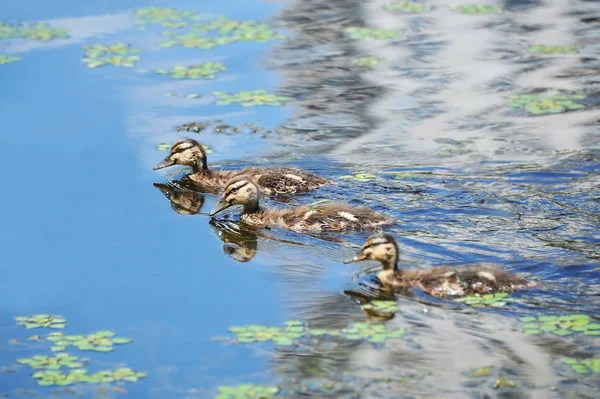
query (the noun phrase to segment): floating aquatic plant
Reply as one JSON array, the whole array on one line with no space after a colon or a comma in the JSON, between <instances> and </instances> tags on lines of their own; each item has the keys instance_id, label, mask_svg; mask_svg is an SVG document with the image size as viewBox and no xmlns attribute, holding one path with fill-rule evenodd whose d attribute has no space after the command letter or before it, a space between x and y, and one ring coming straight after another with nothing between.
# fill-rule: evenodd
<instances>
[{"instance_id":1,"label":"floating aquatic plant","mask_svg":"<svg viewBox=\"0 0 600 399\"><path fill-rule=\"evenodd\" d=\"M394 2L385 6L385 9L392 11L399 11L405 13L414 13L423 12L428 10L428 5L423 3L411 2Z\"/></svg>"},{"instance_id":2,"label":"floating aquatic plant","mask_svg":"<svg viewBox=\"0 0 600 399\"><path fill-rule=\"evenodd\" d=\"M86 336L80 335L65 335L62 333L51 333L46 339L54 344L50 349L57 352L66 350L68 346L73 346L80 350L90 350L102 352L112 351L115 344L123 344L130 343L131 339L128 338L116 337L114 332L107 330L103 330Z\"/></svg>"},{"instance_id":3,"label":"floating aquatic plant","mask_svg":"<svg viewBox=\"0 0 600 399\"><path fill-rule=\"evenodd\" d=\"M546 332L561 336L565 336L577 333L582 333L586 335L600 335L600 323L590 323L590 316L583 314L571 314L573 315L554 316L542 315L537 317L533 316L524 316L519 319L523 323L522 327L525 333L533 335L537 335Z\"/></svg>"},{"instance_id":4,"label":"floating aquatic plant","mask_svg":"<svg viewBox=\"0 0 600 399\"><path fill-rule=\"evenodd\" d=\"M469 371L469 376L477 378L490 376L492 373L492 369L489 367L480 367L482 368L473 369Z\"/></svg>"},{"instance_id":5,"label":"floating aquatic plant","mask_svg":"<svg viewBox=\"0 0 600 399\"><path fill-rule=\"evenodd\" d=\"M174 79L214 79L218 73L226 70L225 65L219 62L209 62L188 67L177 65L170 69L159 69L154 72L164 75L170 75Z\"/></svg>"},{"instance_id":6,"label":"floating aquatic plant","mask_svg":"<svg viewBox=\"0 0 600 399\"><path fill-rule=\"evenodd\" d=\"M173 97L183 98L194 99L200 98L203 96L200 94L194 93L182 94L178 94L173 92L169 92L165 94L166 96Z\"/></svg>"},{"instance_id":7,"label":"floating aquatic plant","mask_svg":"<svg viewBox=\"0 0 600 399\"><path fill-rule=\"evenodd\" d=\"M275 386L267 386L248 384L242 384L244 385L232 386L222 386L218 387L219 391L215 399L265 399L273 397L279 392L279 388Z\"/></svg>"},{"instance_id":8,"label":"floating aquatic plant","mask_svg":"<svg viewBox=\"0 0 600 399\"><path fill-rule=\"evenodd\" d=\"M363 309L371 309L377 312L390 313L395 313L399 311L398 305L396 301L388 300L374 300L362 306Z\"/></svg>"},{"instance_id":9,"label":"floating aquatic plant","mask_svg":"<svg viewBox=\"0 0 600 399\"><path fill-rule=\"evenodd\" d=\"M277 106L285 105L283 104L290 99L284 96L278 96L273 94L270 94L265 90L243 91L238 93L232 94L224 92L215 92L211 93L217 98L216 105L226 105L234 103L238 103L245 107L262 105Z\"/></svg>"},{"instance_id":10,"label":"floating aquatic plant","mask_svg":"<svg viewBox=\"0 0 600 399\"><path fill-rule=\"evenodd\" d=\"M182 11L172 8L149 7L135 10L133 17L134 21L139 27L143 27L145 24L154 23L162 25L163 27L176 29L188 26L188 23L184 20L197 20L198 16L196 12L192 11Z\"/></svg>"},{"instance_id":11,"label":"floating aquatic plant","mask_svg":"<svg viewBox=\"0 0 600 399\"><path fill-rule=\"evenodd\" d=\"M570 54L577 53L577 45L564 45L566 46L554 45L533 44L529 47L531 52L535 53L556 54Z\"/></svg>"},{"instance_id":12,"label":"floating aquatic plant","mask_svg":"<svg viewBox=\"0 0 600 399\"><path fill-rule=\"evenodd\" d=\"M34 369L39 369L58 370L62 367L73 368L79 368L83 367L83 363L79 362L79 357L71 355L67 353L59 353L54 356L46 356L36 355L29 358L16 359L18 363L27 365Z\"/></svg>"},{"instance_id":13,"label":"floating aquatic plant","mask_svg":"<svg viewBox=\"0 0 600 399\"><path fill-rule=\"evenodd\" d=\"M374 29L358 27L347 27L345 31L350 38L355 40L364 39L373 40L377 40L398 39L400 36L396 30L390 29Z\"/></svg>"},{"instance_id":14,"label":"floating aquatic plant","mask_svg":"<svg viewBox=\"0 0 600 399\"><path fill-rule=\"evenodd\" d=\"M200 123L202 122L191 122L185 124L179 125L174 128L174 130L178 132L181 131L187 131L185 132L191 131L197 133L204 130L212 124L208 122Z\"/></svg>"},{"instance_id":15,"label":"floating aquatic plant","mask_svg":"<svg viewBox=\"0 0 600 399\"><path fill-rule=\"evenodd\" d=\"M374 343L381 343L390 338L397 338L402 337L406 332L402 329L388 330L386 326L382 324L376 324L356 323L342 330L342 332L345 338L351 340L367 340Z\"/></svg>"},{"instance_id":16,"label":"floating aquatic plant","mask_svg":"<svg viewBox=\"0 0 600 399\"><path fill-rule=\"evenodd\" d=\"M502 9L498 6L494 5L473 4L469 5L461 5L456 8L457 11L465 14L474 15L478 15L497 14L502 12Z\"/></svg>"},{"instance_id":17,"label":"floating aquatic plant","mask_svg":"<svg viewBox=\"0 0 600 399\"><path fill-rule=\"evenodd\" d=\"M156 149L159 151L170 151L170 150L175 143L159 143L158 145L157 143ZM208 145L202 144L202 146L204 149L206 153L212 153L214 152Z\"/></svg>"},{"instance_id":18,"label":"floating aquatic plant","mask_svg":"<svg viewBox=\"0 0 600 399\"><path fill-rule=\"evenodd\" d=\"M585 108L584 105L574 102L574 100L580 100L586 97L582 95L516 95L514 96L510 96L507 106L513 108L520 108L534 115L558 113L564 112L570 110L577 110Z\"/></svg>"},{"instance_id":19,"label":"floating aquatic plant","mask_svg":"<svg viewBox=\"0 0 600 399\"><path fill-rule=\"evenodd\" d=\"M365 182L378 179L379 178L375 175L370 173L358 173L354 175L346 175L340 176L340 179L347 180L353 180L361 182Z\"/></svg>"},{"instance_id":20,"label":"floating aquatic plant","mask_svg":"<svg viewBox=\"0 0 600 399\"><path fill-rule=\"evenodd\" d=\"M577 359L575 358L565 358L561 360L570 366L576 373L581 374L585 374L592 373L600 375L600 358Z\"/></svg>"},{"instance_id":21,"label":"floating aquatic plant","mask_svg":"<svg viewBox=\"0 0 600 399\"><path fill-rule=\"evenodd\" d=\"M477 294L456 299L454 300L457 302L461 302L467 305L475 307L489 306L494 307L501 307L505 306L509 302L516 302L517 300L509 297L508 293L503 293L499 292L501 293L479 295Z\"/></svg>"},{"instance_id":22,"label":"floating aquatic plant","mask_svg":"<svg viewBox=\"0 0 600 399\"><path fill-rule=\"evenodd\" d=\"M111 371L100 371L89 375L86 369L77 369L71 370L67 375L59 371L49 370L37 372L32 375L33 378L37 379L40 386L51 386L55 385L62 386L66 386L78 383L107 383L119 381L136 382L138 379L147 377L147 373L141 372L136 372L129 368L121 368Z\"/></svg>"},{"instance_id":23,"label":"floating aquatic plant","mask_svg":"<svg viewBox=\"0 0 600 399\"><path fill-rule=\"evenodd\" d=\"M48 41L55 39L60 39L69 38L67 30L63 29L50 27L47 23L39 22L34 25L24 24L20 26L16 26L0 22L0 39L15 38L23 38L31 40Z\"/></svg>"},{"instance_id":24,"label":"floating aquatic plant","mask_svg":"<svg viewBox=\"0 0 600 399\"><path fill-rule=\"evenodd\" d=\"M294 340L303 337L306 333L303 323L299 321L288 321L285 328L263 326L261 325L237 326L229 328L229 331L237 335L237 342L241 343L262 342L271 340L277 345L292 345Z\"/></svg>"},{"instance_id":25,"label":"floating aquatic plant","mask_svg":"<svg viewBox=\"0 0 600 399\"><path fill-rule=\"evenodd\" d=\"M255 21L237 21L224 18L220 18L201 24L197 24L193 26L194 32L187 33L162 42L159 46L166 47L171 47L179 45L188 48L210 49L218 46L240 41L254 41L263 42L280 39L285 37L265 24Z\"/></svg>"},{"instance_id":26,"label":"floating aquatic plant","mask_svg":"<svg viewBox=\"0 0 600 399\"><path fill-rule=\"evenodd\" d=\"M90 68L94 68L109 64L114 66L133 67L140 58L139 56L133 54L139 53L141 50L129 47L129 45L125 43L114 43L116 44L108 45L96 44L83 46L85 53L84 58L81 60Z\"/></svg>"},{"instance_id":27,"label":"floating aquatic plant","mask_svg":"<svg viewBox=\"0 0 600 399\"><path fill-rule=\"evenodd\" d=\"M44 327L59 329L65 328L66 324L66 319L60 316L55 315L41 314L38 314L27 317L25 316L20 316L13 318L18 322L16 323L23 326L28 329Z\"/></svg>"},{"instance_id":28,"label":"floating aquatic plant","mask_svg":"<svg viewBox=\"0 0 600 399\"><path fill-rule=\"evenodd\" d=\"M20 60L20 57L16 57L10 56L4 54L0 54L0 65L10 63L15 62Z\"/></svg>"},{"instance_id":29,"label":"floating aquatic plant","mask_svg":"<svg viewBox=\"0 0 600 399\"><path fill-rule=\"evenodd\" d=\"M376 66L385 62L385 60L376 57L370 56L364 56L352 60L352 65L358 66L366 69L373 68Z\"/></svg>"}]
</instances>

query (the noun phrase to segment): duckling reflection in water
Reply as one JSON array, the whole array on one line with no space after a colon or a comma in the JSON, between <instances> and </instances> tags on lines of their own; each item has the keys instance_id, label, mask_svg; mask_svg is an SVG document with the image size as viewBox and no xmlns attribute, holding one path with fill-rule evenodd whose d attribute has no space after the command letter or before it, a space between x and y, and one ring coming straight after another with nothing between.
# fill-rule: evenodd
<instances>
[{"instance_id":1,"label":"duckling reflection in water","mask_svg":"<svg viewBox=\"0 0 600 399\"><path fill-rule=\"evenodd\" d=\"M270 226L278 227L298 232L312 232L316 233L329 231L360 230L375 229L381 226L393 224L395 220L380 213L364 207L353 207L345 204L335 203L324 203L311 206L306 205L285 209L266 209L259 206L259 190L255 183L247 176L239 176L229 181L221 198L209 213L210 217L234 205L241 205L243 209L239 219L252 226L260 228Z\"/></svg>"},{"instance_id":2,"label":"duckling reflection in water","mask_svg":"<svg viewBox=\"0 0 600 399\"><path fill-rule=\"evenodd\" d=\"M333 183L316 175L297 168L289 167L251 167L241 170L208 170L206 152L201 144L192 139L185 139L174 144L166 158L154 167L154 171L174 165L180 165L191 166L193 173L188 178L206 188L211 189L217 189L225 186L230 179L237 176L246 175L251 176L259 187L261 192L268 195L300 193L317 190L324 185Z\"/></svg>"},{"instance_id":3,"label":"duckling reflection in water","mask_svg":"<svg viewBox=\"0 0 600 399\"><path fill-rule=\"evenodd\" d=\"M153 183L153 185L161 191L170 202L172 209L176 212L183 215L194 215L199 213L204 203L205 199L204 195L197 192L184 189L171 184Z\"/></svg>"},{"instance_id":4,"label":"duckling reflection in water","mask_svg":"<svg viewBox=\"0 0 600 399\"><path fill-rule=\"evenodd\" d=\"M383 287L392 289L417 288L431 295L439 297L448 296L459 296L500 292L505 292L509 293L518 290L536 287L537 283L527 281L518 276L489 263L483 263L456 267L444 266L435 267L427 270L408 269L404 270L398 268L399 250L396 240L389 234L376 234L369 238L355 257L344 262L348 263L359 262L365 260L377 260L383 265L383 270L379 272L377 276Z\"/></svg>"},{"instance_id":5,"label":"duckling reflection in water","mask_svg":"<svg viewBox=\"0 0 600 399\"><path fill-rule=\"evenodd\" d=\"M240 262L247 262L255 256L257 251L257 236L249 232L245 232L239 228L236 224L229 222L223 222L212 219L209 223L218 236L224 243L223 250L226 255Z\"/></svg>"}]
</instances>

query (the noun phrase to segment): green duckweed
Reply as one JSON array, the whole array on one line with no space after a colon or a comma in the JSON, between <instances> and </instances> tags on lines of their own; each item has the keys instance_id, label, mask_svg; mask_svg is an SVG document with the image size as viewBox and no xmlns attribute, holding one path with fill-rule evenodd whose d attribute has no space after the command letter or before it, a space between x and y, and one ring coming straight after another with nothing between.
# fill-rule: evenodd
<instances>
[{"instance_id":1,"label":"green duckweed","mask_svg":"<svg viewBox=\"0 0 600 399\"><path fill-rule=\"evenodd\" d=\"M288 97L270 94L265 90L259 89L261 90L248 91L244 91L233 94L222 92L213 92L212 94L216 99L216 105L227 105L237 103L245 107L264 105L275 106L280 106L285 104L289 99Z\"/></svg>"},{"instance_id":2,"label":"green duckweed","mask_svg":"<svg viewBox=\"0 0 600 399\"><path fill-rule=\"evenodd\" d=\"M265 24L255 21L237 21L224 18L219 18L200 24L196 24L191 27L193 31L185 34L173 37L160 43L160 47L165 47L182 46L187 48L210 49L219 46L241 41L250 41L263 42L280 39L285 37ZM166 36L172 36L170 33Z\"/></svg>"},{"instance_id":3,"label":"green duckweed","mask_svg":"<svg viewBox=\"0 0 600 399\"><path fill-rule=\"evenodd\" d=\"M520 318L524 332L531 335L538 335L544 333L548 333L560 336L566 336L578 333L594 336L600 335L600 323L592 323L590 317L584 314L572 314L559 316L552 315L530 316L525 316Z\"/></svg>"},{"instance_id":4,"label":"green duckweed","mask_svg":"<svg viewBox=\"0 0 600 399\"><path fill-rule=\"evenodd\" d=\"M373 29L361 27L347 27L345 30L347 35L354 40L358 40L362 39L367 40L382 40L399 39L400 37L399 33L395 30L391 29Z\"/></svg>"},{"instance_id":5,"label":"green duckweed","mask_svg":"<svg viewBox=\"0 0 600 399\"><path fill-rule=\"evenodd\" d=\"M416 13L423 12L428 10L428 5L423 3L413 2L394 2L384 7L389 11L397 11L405 13Z\"/></svg>"},{"instance_id":6,"label":"green duckweed","mask_svg":"<svg viewBox=\"0 0 600 399\"><path fill-rule=\"evenodd\" d=\"M501 307L505 306L509 302L517 302L517 300L509 297L508 293L496 293L494 294L486 294L482 295L476 294L471 296L467 296L460 298L454 300L457 302L461 302L467 305L475 307L491 306L492 307Z\"/></svg>"},{"instance_id":7,"label":"green duckweed","mask_svg":"<svg viewBox=\"0 0 600 399\"><path fill-rule=\"evenodd\" d=\"M53 345L50 350L57 352L66 350L68 347L73 346L80 350L89 350L101 352L108 352L113 350L115 345L126 344L132 341L128 338L116 337L114 332L107 330L103 330L86 336L80 335L66 335L62 333L51 333L46 339L54 344Z\"/></svg>"},{"instance_id":8,"label":"green duckweed","mask_svg":"<svg viewBox=\"0 0 600 399\"><path fill-rule=\"evenodd\" d=\"M401 338L406 332L402 329L388 330L384 324L353 323L354 324L342 330L343 335L346 339L353 340L367 340L373 343L381 343L390 338Z\"/></svg>"},{"instance_id":9,"label":"green duckweed","mask_svg":"<svg viewBox=\"0 0 600 399\"><path fill-rule=\"evenodd\" d=\"M72 370L67 374L62 373L61 371L49 370L36 372L31 376L35 379L37 379L40 386L66 386L78 383L88 383L92 384L105 383L109 383L121 381L128 382L137 382L139 379L147 377L147 373L143 372L136 372L129 368L121 368L114 370L110 370L100 371L89 375L86 369L78 369Z\"/></svg>"},{"instance_id":10,"label":"green duckweed","mask_svg":"<svg viewBox=\"0 0 600 399\"><path fill-rule=\"evenodd\" d=\"M69 37L67 30L58 28L52 28L47 23L41 22L33 24L25 24L18 26L8 24L0 22L0 39L21 38L30 40L47 41L58 39L64 39Z\"/></svg>"},{"instance_id":11,"label":"green duckweed","mask_svg":"<svg viewBox=\"0 0 600 399\"><path fill-rule=\"evenodd\" d=\"M356 173L358 174L350 175L346 175L340 176L340 179L347 180L353 180L361 182L366 182L379 179L376 175L369 173Z\"/></svg>"},{"instance_id":12,"label":"green duckweed","mask_svg":"<svg viewBox=\"0 0 600 399\"><path fill-rule=\"evenodd\" d=\"M390 313L395 313L399 311L398 305L399 304L395 301L374 300L362 306L363 309L371 309L377 312Z\"/></svg>"},{"instance_id":13,"label":"green duckweed","mask_svg":"<svg viewBox=\"0 0 600 399\"><path fill-rule=\"evenodd\" d=\"M267 386L248 384L242 384L244 385L232 386L222 386L218 387L218 393L215 399L242 399L246 398L251 399L265 399L273 397L279 392L279 388L275 386Z\"/></svg>"},{"instance_id":14,"label":"green duckweed","mask_svg":"<svg viewBox=\"0 0 600 399\"><path fill-rule=\"evenodd\" d=\"M54 356L48 356L36 355L29 358L16 359L18 363L28 365L33 369L37 369L58 370L63 367L72 368L79 368L83 367L83 363L80 362L78 357L65 353L59 353Z\"/></svg>"},{"instance_id":15,"label":"green duckweed","mask_svg":"<svg viewBox=\"0 0 600 399\"><path fill-rule=\"evenodd\" d=\"M572 369L574 371L579 374L587 374L592 373L600 375L600 358L577 359L576 358L569 357L562 359L563 363L568 364Z\"/></svg>"},{"instance_id":16,"label":"green duckweed","mask_svg":"<svg viewBox=\"0 0 600 399\"><path fill-rule=\"evenodd\" d=\"M28 329L39 328L44 327L56 329L61 329L65 328L66 324L66 319L60 316L55 315L41 314L38 314L30 316L19 316L14 318L18 324L27 328Z\"/></svg>"},{"instance_id":17,"label":"green duckweed","mask_svg":"<svg viewBox=\"0 0 600 399\"><path fill-rule=\"evenodd\" d=\"M159 24L166 28L178 29L188 26L190 22L198 19L197 13L193 11L181 11L173 8L151 7L146 8L142 8L135 10L133 17L134 21L139 28L151 23Z\"/></svg>"},{"instance_id":18,"label":"green duckweed","mask_svg":"<svg viewBox=\"0 0 600 399\"><path fill-rule=\"evenodd\" d=\"M386 62L385 60L371 56L364 56L352 60L352 65L353 65L366 69L370 69L376 67L376 66Z\"/></svg>"},{"instance_id":19,"label":"green duckweed","mask_svg":"<svg viewBox=\"0 0 600 399\"><path fill-rule=\"evenodd\" d=\"M535 53L554 54L572 54L577 53L577 45L563 45L565 46L555 45L532 44L529 48L531 52Z\"/></svg>"},{"instance_id":20,"label":"green duckweed","mask_svg":"<svg viewBox=\"0 0 600 399\"><path fill-rule=\"evenodd\" d=\"M225 65L219 62L208 62L203 64L193 65L188 67L179 65L177 65L170 69L159 69L155 71L157 74L166 75L170 75L174 79L214 79L221 72L225 71L226 69Z\"/></svg>"},{"instance_id":21,"label":"green duckweed","mask_svg":"<svg viewBox=\"0 0 600 399\"><path fill-rule=\"evenodd\" d=\"M87 66L89 68L95 68L106 65L111 65L123 67L133 67L140 58L138 55L133 55L140 52L141 50L129 47L129 45L125 43L121 42L109 45L97 44L83 46L85 54L82 60Z\"/></svg>"},{"instance_id":22,"label":"green duckweed","mask_svg":"<svg viewBox=\"0 0 600 399\"><path fill-rule=\"evenodd\" d=\"M480 15L497 14L502 13L502 9L498 6L494 5L474 4L469 5L461 5L456 8L457 11L464 14L473 15Z\"/></svg>"},{"instance_id":23,"label":"green duckweed","mask_svg":"<svg viewBox=\"0 0 600 399\"><path fill-rule=\"evenodd\" d=\"M573 101L576 100L581 100L586 97L582 95L515 95L510 97L507 106L511 108L520 108L533 115L550 114L559 113L571 110L579 110L585 108L585 106Z\"/></svg>"},{"instance_id":24,"label":"green duckweed","mask_svg":"<svg viewBox=\"0 0 600 399\"><path fill-rule=\"evenodd\" d=\"M22 58L19 57L16 57L3 54L0 54L0 65L6 64L18 61Z\"/></svg>"},{"instance_id":25,"label":"green duckweed","mask_svg":"<svg viewBox=\"0 0 600 399\"><path fill-rule=\"evenodd\" d=\"M270 340L277 345L287 346L288 345L292 345L294 340L303 337L306 333L303 323L298 321L288 321L285 328L263 326L261 325L237 326L229 328L229 331L236 334L237 342L242 343L262 342Z\"/></svg>"}]
</instances>

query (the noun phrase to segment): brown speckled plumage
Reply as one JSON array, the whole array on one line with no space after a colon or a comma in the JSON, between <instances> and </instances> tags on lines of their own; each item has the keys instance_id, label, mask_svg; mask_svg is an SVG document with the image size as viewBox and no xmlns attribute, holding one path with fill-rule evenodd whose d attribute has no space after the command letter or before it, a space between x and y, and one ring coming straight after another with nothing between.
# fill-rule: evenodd
<instances>
[{"instance_id":1,"label":"brown speckled plumage","mask_svg":"<svg viewBox=\"0 0 600 399\"><path fill-rule=\"evenodd\" d=\"M446 266L440 266L425 270L409 269L399 269L397 265L399 252L397 243L393 237L387 234L378 234L369 238L363 246L357 256L345 263L362 261L367 259L380 261L384 269L378 273L378 279L384 287L395 289L415 287L435 296L459 296L500 292L510 292L537 286L536 282L529 282L518 276L489 263L474 264L456 267Z\"/></svg>"},{"instance_id":2,"label":"brown speckled plumage","mask_svg":"<svg viewBox=\"0 0 600 399\"><path fill-rule=\"evenodd\" d=\"M237 176L250 176L259 187L261 193L269 195L298 193L317 190L324 185L332 183L316 175L293 167L251 167L236 171L228 170L208 170L205 151L201 144L191 139L185 139L174 144L169 155L153 169L157 170L177 164L192 167L193 173L188 176L189 179L209 189L217 189L225 187L228 181Z\"/></svg>"},{"instance_id":3,"label":"brown speckled plumage","mask_svg":"<svg viewBox=\"0 0 600 399\"><path fill-rule=\"evenodd\" d=\"M335 203L325 203L312 206L308 205L285 209L264 209L259 206L259 195L257 187L248 176L240 176L229 181L219 202L209 214L213 215L233 205L243 205L243 211L239 219L255 227L275 226L299 232L316 232L354 230L371 230L383 226L393 224L394 220L378 212L362 207L353 207L345 204Z\"/></svg>"}]
</instances>

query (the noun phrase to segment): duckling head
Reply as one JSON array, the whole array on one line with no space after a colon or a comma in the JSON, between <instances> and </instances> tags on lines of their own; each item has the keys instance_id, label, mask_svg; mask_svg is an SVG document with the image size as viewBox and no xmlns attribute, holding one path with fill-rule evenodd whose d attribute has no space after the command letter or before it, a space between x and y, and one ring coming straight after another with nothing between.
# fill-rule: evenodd
<instances>
[{"instance_id":1,"label":"duckling head","mask_svg":"<svg viewBox=\"0 0 600 399\"><path fill-rule=\"evenodd\" d=\"M174 144L170 151L169 155L156 165L153 169L156 170L168 167L174 165L183 165L192 167L193 171L196 172L203 170L207 170L207 161L206 152L201 144L192 139L184 139Z\"/></svg>"},{"instance_id":2,"label":"duckling head","mask_svg":"<svg viewBox=\"0 0 600 399\"><path fill-rule=\"evenodd\" d=\"M239 176L232 179L227 183L223 194L218 203L213 207L209 213L210 217L234 205L243 205L243 213L248 213L257 212L259 205L259 190L255 183L247 176Z\"/></svg>"},{"instance_id":3,"label":"duckling head","mask_svg":"<svg viewBox=\"0 0 600 399\"><path fill-rule=\"evenodd\" d=\"M382 233L369 237L356 256L343 262L346 263L352 263L367 260L374 260L382 263L384 270L396 270L397 266L399 250L396 240L391 235Z\"/></svg>"}]
</instances>

